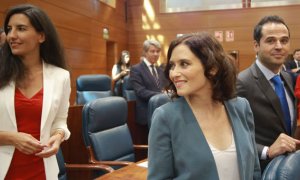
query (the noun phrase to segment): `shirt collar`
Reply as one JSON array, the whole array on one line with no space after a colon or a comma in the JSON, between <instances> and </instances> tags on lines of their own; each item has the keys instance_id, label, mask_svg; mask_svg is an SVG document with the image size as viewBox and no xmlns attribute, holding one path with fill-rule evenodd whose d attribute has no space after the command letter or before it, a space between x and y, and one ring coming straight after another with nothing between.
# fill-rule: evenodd
<instances>
[{"instance_id":1,"label":"shirt collar","mask_svg":"<svg viewBox=\"0 0 300 180\"><path fill-rule=\"evenodd\" d=\"M274 73L266 67L257 59L256 58L256 63L259 68L267 79L268 80L270 81L275 75L278 75ZM278 74L279 76L279 73Z\"/></svg>"},{"instance_id":2,"label":"shirt collar","mask_svg":"<svg viewBox=\"0 0 300 180\"><path fill-rule=\"evenodd\" d=\"M152 65L146 58L143 58L144 63L149 67Z\"/></svg>"}]
</instances>

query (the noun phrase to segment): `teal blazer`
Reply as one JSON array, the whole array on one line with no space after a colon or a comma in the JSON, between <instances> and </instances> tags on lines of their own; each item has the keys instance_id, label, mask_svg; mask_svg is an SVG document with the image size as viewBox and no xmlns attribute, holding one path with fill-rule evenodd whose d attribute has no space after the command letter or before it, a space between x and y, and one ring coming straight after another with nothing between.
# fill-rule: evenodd
<instances>
[{"instance_id":1,"label":"teal blazer","mask_svg":"<svg viewBox=\"0 0 300 180\"><path fill-rule=\"evenodd\" d=\"M180 97L172 102L166 104L156 109L153 115L149 136L148 165L148 180L176 179L185 180L215 180L219 179L216 166L213 155L202 131L190 107L184 98ZM235 141L237 154L240 178L242 180L262 179L254 135L254 126L253 115L248 102L246 99L238 97L224 102L232 127Z\"/></svg>"}]
</instances>

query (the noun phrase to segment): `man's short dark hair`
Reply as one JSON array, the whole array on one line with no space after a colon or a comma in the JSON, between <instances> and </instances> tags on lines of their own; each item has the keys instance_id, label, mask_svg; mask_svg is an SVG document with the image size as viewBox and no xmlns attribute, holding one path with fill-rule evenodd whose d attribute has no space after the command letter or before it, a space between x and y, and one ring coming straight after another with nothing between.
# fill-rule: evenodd
<instances>
[{"instance_id":1,"label":"man's short dark hair","mask_svg":"<svg viewBox=\"0 0 300 180\"><path fill-rule=\"evenodd\" d=\"M295 49L293 53L294 56L296 52L300 51L299 47L298 49Z\"/></svg>"},{"instance_id":2,"label":"man's short dark hair","mask_svg":"<svg viewBox=\"0 0 300 180\"><path fill-rule=\"evenodd\" d=\"M255 41L258 43L259 43L262 36L262 28L265 24L269 23L282 24L288 29L289 36L290 38L290 32L288 27L282 18L276 15L272 15L270 16L266 16L262 18L254 28L253 36Z\"/></svg>"}]
</instances>

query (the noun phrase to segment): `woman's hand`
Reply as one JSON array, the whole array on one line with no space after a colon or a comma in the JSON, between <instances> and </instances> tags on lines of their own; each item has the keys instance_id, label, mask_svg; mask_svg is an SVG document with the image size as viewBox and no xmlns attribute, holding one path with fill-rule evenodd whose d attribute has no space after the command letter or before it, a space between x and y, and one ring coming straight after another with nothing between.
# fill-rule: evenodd
<instances>
[{"instance_id":1,"label":"woman's hand","mask_svg":"<svg viewBox=\"0 0 300 180\"><path fill-rule=\"evenodd\" d=\"M41 152L35 154L35 155L40 157L43 158L47 158L51 156L56 154L58 151L63 138L61 134L59 133L55 133L57 134L52 135L49 140L48 142Z\"/></svg>"},{"instance_id":2,"label":"woman's hand","mask_svg":"<svg viewBox=\"0 0 300 180\"><path fill-rule=\"evenodd\" d=\"M125 70L121 72L121 76L125 76L130 72L127 70Z\"/></svg>"},{"instance_id":3,"label":"woman's hand","mask_svg":"<svg viewBox=\"0 0 300 180\"><path fill-rule=\"evenodd\" d=\"M18 133L16 133L12 136L14 136L13 141L13 145L21 152L25 154L33 154L42 151L45 146L40 143L40 141L39 141L31 135L26 133L20 132Z\"/></svg>"}]
</instances>

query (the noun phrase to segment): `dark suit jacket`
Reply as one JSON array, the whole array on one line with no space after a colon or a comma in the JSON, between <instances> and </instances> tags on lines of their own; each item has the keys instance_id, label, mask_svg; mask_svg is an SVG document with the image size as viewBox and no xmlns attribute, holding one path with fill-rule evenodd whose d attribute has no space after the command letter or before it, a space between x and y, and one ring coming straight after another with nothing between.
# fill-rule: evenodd
<instances>
[{"instance_id":1,"label":"dark suit jacket","mask_svg":"<svg viewBox=\"0 0 300 180\"><path fill-rule=\"evenodd\" d=\"M255 126L256 140L259 156L260 157L264 146L269 146L273 144L281 132L287 134L286 126L284 122L284 118L279 99L276 94L274 90L262 72L254 62L250 67L243 71L238 75L237 86L237 90L238 96L245 97L249 101L252 111L254 115ZM291 76L287 72L281 71L281 77L284 82L286 88L291 96L293 101L295 102L294 107L296 107L296 100L294 94L294 89ZM267 165L268 161L261 160L261 168L263 169ZM294 134L296 126L296 118L294 122L292 129L292 134ZM295 118L298 116L295 113Z\"/></svg>"},{"instance_id":2,"label":"dark suit jacket","mask_svg":"<svg viewBox=\"0 0 300 180\"><path fill-rule=\"evenodd\" d=\"M149 136L148 165L148 180L164 180L168 179L193 180L215 180L219 179L216 164L213 155L204 135L190 107L184 98L181 97L156 109L153 115ZM253 116L249 104L245 98L235 98L224 102L232 129L236 147L237 156L240 178L242 180L255 180L260 179L260 170L257 152L255 147L254 128Z\"/></svg>"},{"instance_id":3,"label":"dark suit jacket","mask_svg":"<svg viewBox=\"0 0 300 180\"><path fill-rule=\"evenodd\" d=\"M287 70L289 70L297 68L297 64L295 62L293 58L292 60L290 60L286 61L285 66Z\"/></svg>"},{"instance_id":4,"label":"dark suit jacket","mask_svg":"<svg viewBox=\"0 0 300 180\"><path fill-rule=\"evenodd\" d=\"M140 63L133 66L132 67L130 73L130 81L134 90L136 94L137 99L136 102L136 120L139 124L146 125L148 121L147 120L147 116L148 102L151 97L162 92L162 89L166 86L168 81L166 78L162 69L158 67L156 67L161 87L158 87L154 78L154 77L147 66L144 62L145 61L141 61Z\"/></svg>"}]
</instances>

